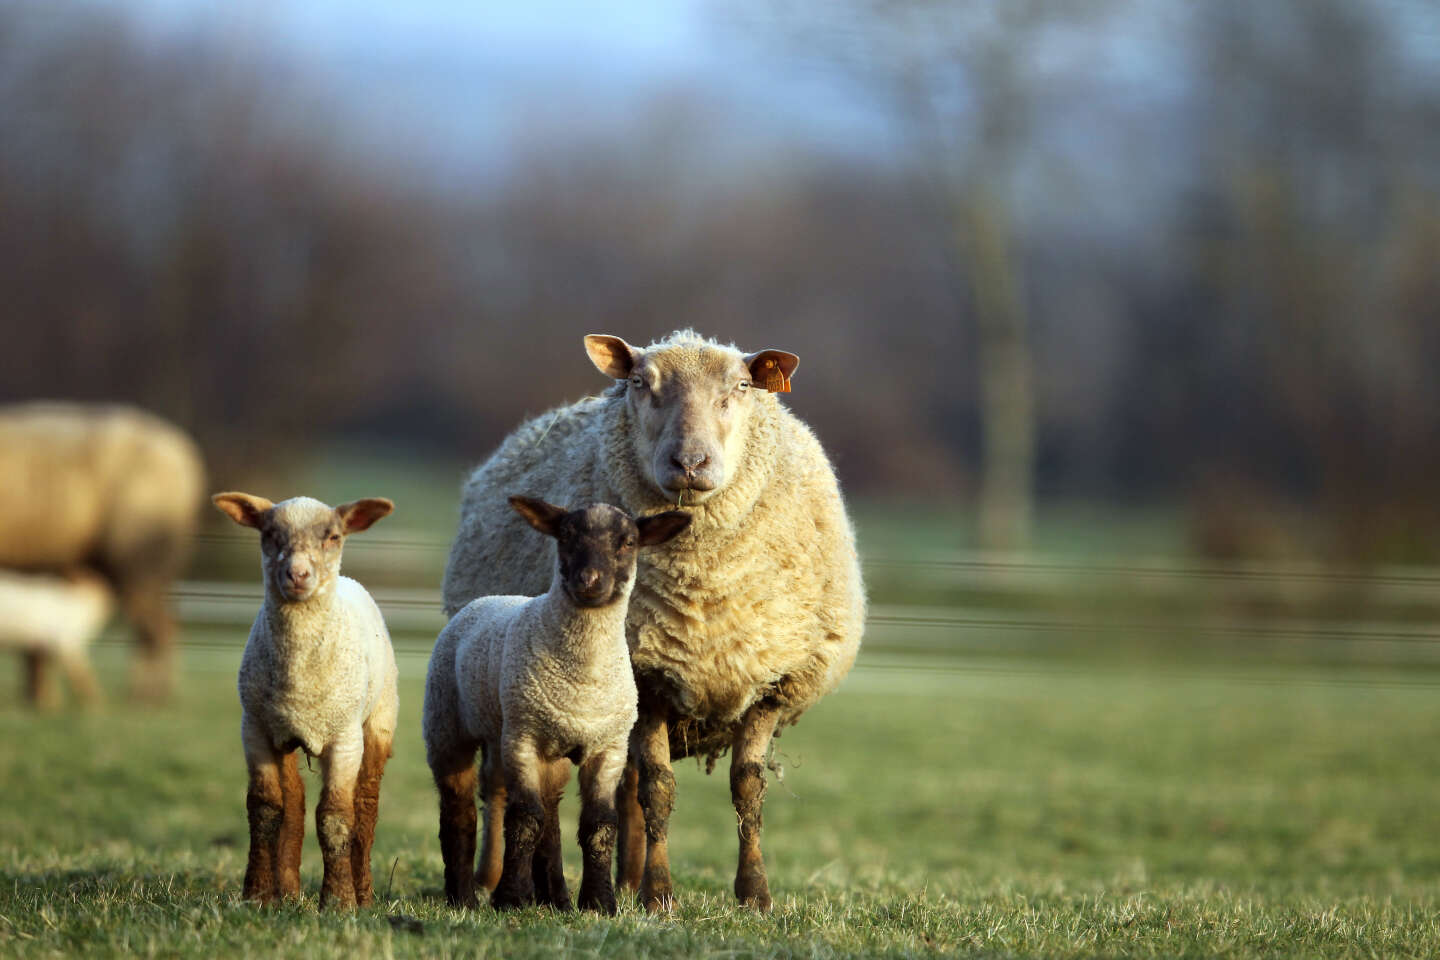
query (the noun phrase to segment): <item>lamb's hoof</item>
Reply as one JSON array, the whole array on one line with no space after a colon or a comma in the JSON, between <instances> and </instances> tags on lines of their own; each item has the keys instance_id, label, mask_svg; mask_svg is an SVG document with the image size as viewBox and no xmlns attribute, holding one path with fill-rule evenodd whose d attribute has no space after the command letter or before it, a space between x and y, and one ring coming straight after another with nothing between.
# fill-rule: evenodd
<instances>
[{"instance_id":1,"label":"lamb's hoof","mask_svg":"<svg viewBox=\"0 0 1440 960\"><path fill-rule=\"evenodd\" d=\"M581 890L579 904L581 910L589 910L613 916L617 913L617 902L613 888L607 888L596 891Z\"/></svg>"},{"instance_id":2,"label":"lamb's hoof","mask_svg":"<svg viewBox=\"0 0 1440 960\"><path fill-rule=\"evenodd\" d=\"M735 893L741 905L762 912L769 912L772 908L772 899L768 890L768 882L763 872L747 872L737 876L735 884Z\"/></svg>"},{"instance_id":3,"label":"lamb's hoof","mask_svg":"<svg viewBox=\"0 0 1440 960\"><path fill-rule=\"evenodd\" d=\"M528 895L512 889L508 889L502 886L496 888L491 897L491 904L494 909L501 910L507 910L522 909L535 903L533 894Z\"/></svg>"},{"instance_id":4,"label":"lamb's hoof","mask_svg":"<svg viewBox=\"0 0 1440 960\"><path fill-rule=\"evenodd\" d=\"M319 905L320 912L352 912L357 909L357 905L353 897L332 896L328 897L322 893Z\"/></svg>"}]
</instances>

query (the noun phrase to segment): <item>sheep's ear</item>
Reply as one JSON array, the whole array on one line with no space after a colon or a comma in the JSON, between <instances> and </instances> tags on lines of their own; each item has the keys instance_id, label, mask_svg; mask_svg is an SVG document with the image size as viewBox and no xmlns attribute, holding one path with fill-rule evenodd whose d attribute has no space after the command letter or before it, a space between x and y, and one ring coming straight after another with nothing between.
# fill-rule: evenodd
<instances>
[{"instance_id":1,"label":"sheep's ear","mask_svg":"<svg viewBox=\"0 0 1440 960\"><path fill-rule=\"evenodd\" d=\"M790 379L799 363L799 357L789 352L773 349L768 349L744 356L744 361L751 373L752 381L755 385L772 392L791 392Z\"/></svg>"},{"instance_id":2,"label":"sheep's ear","mask_svg":"<svg viewBox=\"0 0 1440 960\"><path fill-rule=\"evenodd\" d=\"M508 498L511 505L535 530L552 538L558 535L558 521L567 513L566 509L536 498L515 495Z\"/></svg>"},{"instance_id":3,"label":"sheep's ear","mask_svg":"<svg viewBox=\"0 0 1440 960\"><path fill-rule=\"evenodd\" d=\"M585 348L592 362L600 372L614 379L628 379L641 353L618 336L590 334L584 337Z\"/></svg>"},{"instance_id":4,"label":"sheep's ear","mask_svg":"<svg viewBox=\"0 0 1440 960\"><path fill-rule=\"evenodd\" d=\"M239 525L258 529L262 529L264 514L273 508L273 502L265 498L240 492L225 492L216 494L212 498L212 503Z\"/></svg>"},{"instance_id":5,"label":"sheep's ear","mask_svg":"<svg viewBox=\"0 0 1440 960\"><path fill-rule=\"evenodd\" d=\"M366 498L340 505L335 509L347 534L366 530L380 519L390 514L394 508L393 502L386 498Z\"/></svg>"},{"instance_id":6,"label":"sheep's ear","mask_svg":"<svg viewBox=\"0 0 1440 960\"><path fill-rule=\"evenodd\" d=\"M691 524L692 516L689 512L673 510L650 516L640 518L636 521L639 532L639 546L653 546L665 543L686 529Z\"/></svg>"}]
</instances>

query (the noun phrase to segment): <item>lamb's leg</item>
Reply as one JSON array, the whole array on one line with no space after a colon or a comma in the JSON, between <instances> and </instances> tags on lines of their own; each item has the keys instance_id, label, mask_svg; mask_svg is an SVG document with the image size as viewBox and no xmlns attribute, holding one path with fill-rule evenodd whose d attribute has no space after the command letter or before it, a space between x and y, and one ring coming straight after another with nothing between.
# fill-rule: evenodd
<instances>
[{"instance_id":1,"label":"lamb's leg","mask_svg":"<svg viewBox=\"0 0 1440 960\"><path fill-rule=\"evenodd\" d=\"M617 787L625 766L625 748L623 742L608 750L597 753L582 764L579 775L582 805L579 824L579 838L583 859L583 870L579 898L579 907L613 915L617 910L614 888L611 881L611 861L616 840L618 815L616 808Z\"/></svg>"},{"instance_id":2,"label":"lamb's leg","mask_svg":"<svg viewBox=\"0 0 1440 960\"><path fill-rule=\"evenodd\" d=\"M355 831L351 849L351 870L357 906L369 906L373 901L373 888L371 868L371 854L378 815L378 801L382 776L392 749L391 738L380 732L366 729L362 760L356 784L354 802Z\"/></svg>"},{"instance_id":3,"label":"lamb's leg","mask_svg":"<svg viewBox=\"0 0 1440 960\"><path fill-rule=\"evenodd\" d=\"M739 855L734 890L741 904L765 911L772 906L760 845L763 800L766 788L764 768L765 756L772 738L778 717L778 710L774 705L761 702L751 707L744 717L732 745L730 779L732 799L737 815L739 843Z\"/></svg>"},{"instance_id":4,"label":"lamb's leg","mask_svg":"<svg viewBox=\"0 0 1440 960\"><path fill-rule=\"evenodd\" d=\"M66 651L60 654L59 658L71 689L77 701L83 706L92 707L98 704L101 698L101 692L87 653L84 649Z\"/></svg>"},{"instance_id":5,"label":"lamb's leg","mask_svg":"<svg viewBox=\"0 0 1440 960\"><path fill-rule=\"evenodd\" d=\"M355 838L355 790L364 754L363 735L357 729L353 734L328 746L321 754L322 795L316 809L316 824L323 862L323 876L320 900L320 909L353 909L356 905L356 894L352 872L351 853Z\"/></svg>"},{"instance_id":6,"label":"lamb's leg","mask_svg":"<svg viewBox=\"0 0 1440 960\"><path fill-rule=\"evenodd\" d=\"M492 895L492 905L498 909L519 908L535 902L535 887L532 872L533 857L542 829L544 814L541 791L539 759L533 745L527 741L516 740L505 743L502 752L507 797L504 818L504 834L505 838L502 876Z\"/></svg>"},{"instance_id":7,"label":"lamb's leg","mask_svg":"<svg viewBox=\"0 0 1440 960\"><path fill-rule=\"evenodd\" d=\"M273 902L277 894L276 873L280 835L284 816L279 754L270 743L268 737L247 719L242 720L242 738L248 770L248 786L246 800L250 839L249 853L243 888L243 898L263 903Z\"/></svg>"},{"instance_id":8,"label":"lamb's leg","mask_svg":"<svg viewBox=\"0 0 1440 960\"><path fill-rule=\"evenodd\" d=\"M503 846L506 797L504 773L498 746L485 750L482 768L482 793L484 808L483 832L480 855L474 878L475 884L491 892L498 886L503 867Z\"/></svg>"},{"instance_id":9,"label":"lamb's leg","mask_svg":"<svg viewBox=\"0 0 1440 960\"><path fill-rule=\"evenodd\" d=\"M475 891L476 877L474 872L477 811L475 802L476 786L475 760L473 750L462 750L430 758L432 772L439 794L440 816L440 841L445 873L445 886L447 901L452 906L474 908L479 906Z\"/></svg>"},{"instance_id":10,"label":"lamb's leg","mask_svg":"<svg viewBox=\"0 0 1440 960\"><path fill-rule=\"evenodd\" d=\"M301 897L300 868L305 826L305 790L298 763L299 751L294 750L284 756L280 766L281 787L283 802L283 815L277 845L277 891L282 898L297 898Z\"/></svg>"},{"instance_id":11,"label":"lamb's leg","mask_svg":"<svg viewBox=\"0 0 1440 960\"><path fill-rule=\"evenodd\" d=\"M562 758L551 762L541 762L541 799L544 810L541 832L533 859L532 872L535 882L537 903L549 905L558 910L567 911L573 908L564 878L558 808L565 786L569 779L571 762Z\"/></svg>"},{"instance_id":12,"label":"lamb's leg","mask_svg":"<svg viewBox=\"0 0 1440 960\"><path fill-rule=\"evenodd\" d=\"M59 692L54 680L51 654L45 650L27 650L22 653L25 664L24 698L35 709L48 710L56 708L59 704Z\"/></svg>"},{"instance_id":13,"label":"lamb's leg","mask_svg":"<svg viewBox=\"0 0 1440 960\"><path fill-rule=\"evenodd\" d=\"M653 712L642 711L631 735L630 749L639 766L638 799L644 815L646 839L646 857L640 892L641 901L648 911L667 910L673 908L673 894L668 859L668 821L673 809L675 782L670 763L668 722L665 714L658 709Z\"/></svg>"},{"instance_id":14,"label":"lamb's leg","mask_svg":"<svg viewBox=\"0 0 1440 960\"><path fill-rule=\"evenodd\" d=\"M626 762L617 790L616 801L618 817L618 828L616 854L616 883L619 888L637 891L641 885L646 855L644 815L638 801L638 768L634 762Z\"/></svg>"}]
</instances>

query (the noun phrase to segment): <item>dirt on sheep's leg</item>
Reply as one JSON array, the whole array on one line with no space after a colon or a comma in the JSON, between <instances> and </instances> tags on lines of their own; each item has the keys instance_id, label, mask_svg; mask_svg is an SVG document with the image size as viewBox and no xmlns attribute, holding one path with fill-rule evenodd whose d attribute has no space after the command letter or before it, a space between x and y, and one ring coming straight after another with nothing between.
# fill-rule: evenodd
<instances>
[{"instance_id":1,"label":"dirt on sheep's leg","mask_svg":"<svg viewBox=\"0 0 1440 960\"><path fill-rule=\"evenodd\" d=\"M278 896L288 899L301 897L300 867L305 828L305 787L299 772L298 750L293 750L284 756L280 766L281 789L283 801L283 812L277 846L276 881Z\"/></svg>"},{"instance_id":2,"label":"dirt on sheep's leg","mask_svg":"<svg viewBox=\"0 0 1440 960\"><path fill-rule=\"evenodd\" d=\"M462 752L434 762L433 775L439 794L439 836L444 866L446 899L450 905L465 908L479 908L475 890L476 880L474 870L477 814L475 798L477 780L473 754L467 756Z\"/></svg>"},{"instance_id":3,"label":"dirt on sheep's leg","mask_svg":"<svg viewBox=\"0 0 1440 960\"><path fill-rule=\"evenodd\" d=\"M594 755L580 767L581 806L579 838L583 859L583 868L579 899L579 907L613 915L617 912L615 893L611 880L611 863L617 836L616 785L619 781L624 762L624 749L618 749Z\"/></svg>"},{"instance_id":4,"label":"dirt on sheep's leg","mask_svg":"<svg viewBox=\"0 0 1440 960\"><path fill-rule=\"evenodd\" d=\"M646 852L644 817L638 798L639 773L635 763L627 761L616 794L616 803L618 818L618 827L616 853L616 885L621 889L638 891L642 881Z\"/></svg>"},{"instance_id":5,"label":"dirt on sheep's leg","mask_svg":"<svg viewBox=\"0 0 1440 960\"><path fill-rule=\"evenodd\" d=\"M34 650L23 651L24 665L24 700L31 706L40 710L51 710L59 706L59 692L54 677L52 657L48 651Z\"/></svg>"},{"instance_id":6,"label":"dirt on sheep's leg","mask_svg":"<svg viewBox=\"0 0 1440 960\"><path fill-rule=\"evenodd\" d=\"M320 899L320 910L353 909L356 905L356 893L352 871L351 853L355 838L355 788L363 755L363 738L357 733L354 740L330 745L321 755L322 795L316 809L316 824L323 862L323 875Z\"/></svg>"},{"instance_id":7,"label":"dirt on sheep's leg","mask_svg":"<svg viewBox=\"0 0 1440 960\"><path fill-rule=\"evenodd\" d=\"M646 857L639 897L647 911L672 910L674 901L668 858L668 822L674 806L675 781L670 762L668 725L666 715L658 712L642 712L631 734L631 754L637 758L639 771L638 797L644 816L646 840Z\"/></svg>"},{"instance_id":8,"label":"dirt on sheep's leg","mask_svg":"<svg viewBox=\"0 0 1440 960\"><path fill-rule=\"evenodd\" d=\"M492 892L498 885L503 867L503 847L506 795L503 769L496 749L493 757L487 754L482 765L482 796L484 807L483 831L479 861L475 868L474 884Z\"/></svg>"},{"instance_id":9,"label":"dirt on sheep's leg","mask_svg":"<svg viewBox=\"0 0 1440 960\"><path fill-rule=\"evenodd\" d=\"M363 756L354 794L354 836L351 848L351 871L357 906L369 906L373 901L373 887L371 867L371 853L378 816L378 801L384 769L392 751L391 740L366 731Z\"/></svg>"},{"instance_id":10,"label":"dirt on sheep's leg","mask_svg":"<svg viewBox=\"0 0 1440 960\"><path fill-rule=\"evenodd\" d=\"M561 911L573 910L570 896L564 879L558 807L570 775L571 762L562 758L541 765L541 801L544 808L544 817L532 864L532 874L535 884L537 902Z\"/></svg>"},{"instance_id":11,"label":"dirt on sheep's leg","mask_svg":"<svg viewBox=\"0 0 1440 960\"><path fill-rule=\"evenodd\" d=\"M541 834L545 813L541 798L538 758L531 744L507 745L503 759L505 771L507 799L504 818L504 853L502 875L492 895L491 904L498 909L513 909L535 903L535 887L532 872L534 853Z\"/></svg>"},{"instance_id":12,"label":"dirt on sheep's leg","mask_svg":"<svg viewBox=\"0 0 1440 960\"><path fill-rule=\"evenodd\" d=\"M247 764L249 768L249 783L246 799L250 838L249 854L243 888L243 898L267 904L276 899L276 865L283 813L283 795L278 757L273 750L267 752L247 742Z\"/></svg>"},{"instance_id":13,"label":"dirt on sheep's leg","mask_svg":"<svg viewBox=\"0 0 1440 960\"><path fill-rule=\"evenodd\" d=\"M779 710L773 705L762 702L752 706L743 719L733 742L730 778L732 801L736 810L739 851L734 891L741 904L763 911L771 909L772 904L760 846L763 802L766 790L764 761L776 726Z\"/></svg>"}]
</instances>

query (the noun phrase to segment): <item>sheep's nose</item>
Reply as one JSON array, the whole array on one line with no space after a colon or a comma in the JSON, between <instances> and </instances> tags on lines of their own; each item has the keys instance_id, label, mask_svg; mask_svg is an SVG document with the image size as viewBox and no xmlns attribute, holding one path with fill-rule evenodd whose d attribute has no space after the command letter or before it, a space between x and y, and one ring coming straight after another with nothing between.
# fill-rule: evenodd
<instances>
[{"instance_id":1,"label":"sheep's nose","mask_svg":"<svg viewBox=\"0 0 1440 960\"><path fill-rule=\"evenodd\" d=\"M311 571L308 569L296 568L292 567L289 572L288 576L291 582L297 585L302 585L311 578Z\"/></svg>"},{"instance_id":2,"label":"sheep's nose","mask_svg":"<svg viewBox=\"0 0 1440 960\"><path fill-rule=\"evenodd\" d=\"M682 452L672 456L672 462L687 473L691 473L708 462L708 455L702 452Z\"/></svg>"},{"instance_id":3,"label":"sheep's nose","mask_svg":"<svg viewBox=\"0 0 1440 960\"><path fill-rule=\"evenodd\" d=\"M586 591L593 591L599 584L600 576L599 571L593 568L585 568L578 573L577 578L577 582L579 587Z\"/></svg>"}]
</instances>

